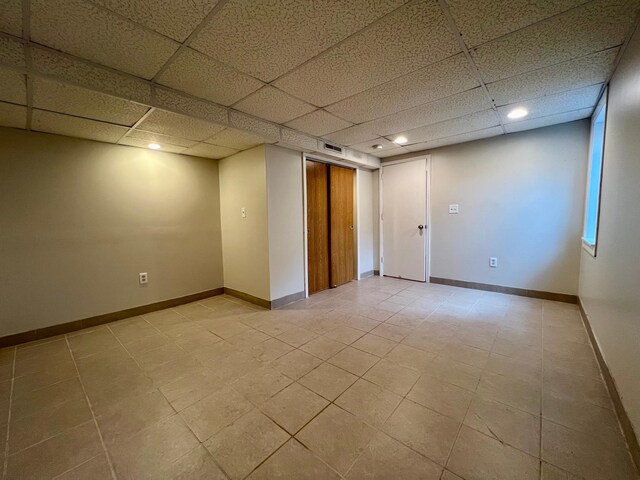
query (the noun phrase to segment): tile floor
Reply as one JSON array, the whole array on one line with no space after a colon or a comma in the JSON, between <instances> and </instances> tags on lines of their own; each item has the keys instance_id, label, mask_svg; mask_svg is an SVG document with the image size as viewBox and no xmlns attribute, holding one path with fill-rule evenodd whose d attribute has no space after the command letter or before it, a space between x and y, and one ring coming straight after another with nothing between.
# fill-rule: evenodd
<instances>
[{"instance_id":1,"label":"tile floor","mask_svg":"<svg viewBox=\"0 0 640 480\"><path fill-rule=\"evenodd\" d=\"M277 311L264 311L230 297L222 296L31 344L0 350L0 438L7 440L0 457L4 479L341 479L545 479L638 479L575 306L485 292L375 277L327 291Z\"/></svg>"}]
</instances>

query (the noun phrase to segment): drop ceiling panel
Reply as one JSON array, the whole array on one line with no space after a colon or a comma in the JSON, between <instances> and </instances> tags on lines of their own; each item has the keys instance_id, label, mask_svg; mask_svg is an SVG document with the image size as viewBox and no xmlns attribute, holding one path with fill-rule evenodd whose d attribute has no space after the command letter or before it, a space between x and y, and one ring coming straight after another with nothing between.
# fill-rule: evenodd
<instances>
[{"instance_id":1,"label":"drop ceiling panel","mask_svg":"<svg viewBox=\"0 0 640 480\"><path fill-rule=\"evenodd\" d=\"M214 144L216 145L239 150L244 150L266 142L266 140L259 136L239 130L228 128L206 140L206 143Z\"/></svg>"},{"instance_id":2,"label":"drop ceiling panel","mask_svg":"<svg viewBox=\"0 0 640 480\"><path fill-rule=\"evenodd\" d=\"M131 126L136 122L148 111L148 107L119 98L90 90L65 84L42 78L35 78L33 82L33 101L36 108L74 115L116 124Z\"/></svg>"},{"instance_id":3,"label":"drop ceiling panel","mask_svg":"<svg viewBox=\"0 0 640 480\"><path fill-rule=\"evenodd\" d=\"M468 46L475 46L486 42L563 12L590 0L545 0L541 1L521 0L446 0L455 22L462 34L463 39Z\"/></svg>"},{"instance_id":4,"label":"drop ceiling panel","mask_svg":"<svg viewBox=\"0 0 640 480\"><path fill-rule=\"evenodd\" d=\"M148 149L149 142L138 138L130 137L125 137L118 143L124 145L138 147ZM162 144L160 151L168 152L173 153L181 153L187 148L183 147L169 144Z\"/></svg>"},{"instance_id":5,"label":"drop ceiling panel","mask_svg":"<svg viewBox=\"0 0 640 480\"><path fill-rule=\"evenodd\" d=\"M315 107L293 97L271 86L266 86L235 104L233 108L240 111L257 116L276 123L284 123L298 117L313 111Z\"/></svg>"},{"instance_id":6,"label":"drop ceiling panel","mask_svg":"<svg viewBox=\"0 0 640 480\"><path fill-rule=\"evenodd\" d=\"M597 0L490 42L471 51L472 56L486 82L492 82L533 70L549 66L619 45L624 41L625 36L633 24L640 7L640 0Z\"/></svg>"},{"instance_id":7,"label":"drop ceiling panel","mask_svg":"<svg viewBox=\"0 0 640 480\"><path fill-rule=\"evenodd\" d=\"M411 153L411 151L403 147L397 147L397 148L386 150L380 151L374 155L380 158L387 158L389 157Z\"/></svg>"},{"instance_id":8,"label":"drop ceiling panel","mask_svg":"<svg viewBox=\"0 0 640 480\"><path fill-rule=\"evenodd\" d=\"M23 44L16 40L0 36L0 63L11 66L24 68L26 64Z\"/></svg>"},{"instance_id":9,"label":"drop ceiling panel","mask_svg":"<svg viewBox=\"0 0 640 480\"><path fill-rule=\"evenodd\" d=\"M22 0L3 0L0 3L0 31L8 33L17 36L22 36Z\"/></svg>"},{"instance_id":10,"label":"drop ceiling panel","mask_svg":"<svg viewBox=\"0 0 640 480\"><path fill-rule=\"evenodd\" d=\"M461 93L384 117L367 123L373 131L381 135L388 135L443 121L488 109L492 107L491 103L482 89L478 87Z\"/></svg>"},{"instance_id":11,"label":"drop ceiling panel","mask_svg":"<svg viewBox=\"0 0 640 480\"><path fill-rule=\"evenodd\" d=\"M152 132L143 131L141 130L135 129L128 133L127 138L131 138L145 142L145 147L150 143L156 143L164 147L167 145L172 145L178 147L190 147L196 145L197 141L164 135Z\"/></svg>"},{"instance_id":12,"label":"drop ceiling panel","mask_svg":"<svg viewBox=\"0 0 640 480\"><path fill-rule=\"evenodd\" d=\"M260 88L263 84L259 81L221 63L194 50L185 47L158 78L159 83L223 105L230 105Z\"/></svg>"},{"instance_id":13,"label":"drop ceiling panel","mask_svg":"<svg viewBox=\"0 0 640 480\"><path fill-rule=\"evenodd\" d=\"M208 158L219 159L227 157L234 154L238 152L238 150L220 146L203 143L201 143L183 151L184 154Z\"/></svg>"},{"instance_id":14,"label":"drop ceiling panel","mask_svg":"<svg viewBox=\"0 0 640 480\"><path fill-rule=\"evenodd\" d=\"M3 101L17 104L26 105L26 76L16 71L0 69L0 101Z\"/></svg>"},{"instance_id":15,"label":"drop ceiling panel","mask_svg":"<svg viewBox=\"0 0 640 480\"><path fill-rule=\"evenodd\" d=\"M178 48L179 44L164 36L137 26L133 23L109 11L83 0L31 0L31 39L36 42L74 55L148 79L152 78L160 68Z\"/></svg>"},{"instance_id":16,"label":"drop ceiling panel","mask_svg":"<svg viewBox=\"0 0 640 480\"><path fill-rule=\"evenodd\" d=\"M234 111L229 111L229 123L233 126L239 129L254 133L268 139L276 141L280 138L280 128L273 124L242 113Z\"/></svg>"},{"instance_id":17,"label":"drop ceiling panel","mask_svg":"<svg viewBox=\"0 0 640 480\"><path fill-rule=\"evenodd\" d=\"M200 118L216 123L228 123L228 111L224 108L218 105L202 100L198 99L186 94L165 88L155 87L155 100L158 106L164 109Z\"/></svg>"},{"instance_id":18,"label":"drop ceiling panel","mask_svg":"<svg viewBox=\"0 0 640 480\"><path fill-rule=\"evenodd\" d=\"M182 43L200 23L219 1L217 0L92 0L98 4L162 34Z\"/></svg>"},{"instance_id":19,"label":"drop ceiling panel","mask_svg":"<svg viewBox=\"0 0 640 480\"><path fill-rule=\"evenodd\" d=\"M311 151L314 151L318 149L318 140L314 138L293 130L283 128L281 131L281 142L295 147L300 148Z\"/></svg>"},{"instance_id":20,"label":"drop ceiling panel","mask_svg":"<svg viewBox=\"0 0 640 480\"><path fill-rule=\"evenodd\" d=\"M372 88L327 107L328 111L355 123L360 123L426 103L464 91L480 85L470 70L468 62L462 53L417 71Z\"/></svg>"},{"instance_id":21,"label":"drop ceiling panel","mask_svg":"<svg viewBox=\"0 0 640 480\"><path fill-rule=\"evenodd\" d=\"M394 143L388 139L381 137L379 137L372 140L358 144L352 145L351 148L355 149L361 152L369 153L373 155L378 156L383 153L389 150L394 150L399 148L399 145ZM372 147L377 144L383 146L380 150Z\"/></svg>"},{"instance_id":22,"label":"drop ceiling panel","mask_svg":"<svg viewBox=\"0 0 640 480\"><path fill-rule=\"evenodd\" d=\"M27 109L25 106L16 105L8 103L0 102L0 126L26 129Z\"/></svg>"},{"instance_id":23,"label":"drop ceiling panel","mask_svg":"<svg viewBox=\"0 0 640 480\"><path fill-rule=\"evenodd\" d=\"M379 135L374 132L371 127L365 124L362 124L347 128L324 136L324 138L332 142L335 142L347 146L369 141L378 137Z\"/></svg>"},{"instance_id":24,"label":"drop ceiling panel","mask_svg":"<svg viewBox=\"0 0 640 480\"><path fill-rule=\"evenodd\" d=\"M607 50L556 65L506 79L486 85L497 105L503 105L586 86L605 82L613 69L615 59L619 51L619 47Z\"/></svg>"},{"instance_id":25,"label":"drop ceiling panel","mask_svg":"<svg viewBox=\"0 0 640 480\"><path fill-rule=\"evenodd\" d=\"M445 137L432 141L410 145L406 147L409 151L416 152L451 145L502 135L503 132L501 127L492 127L485 129L479 130L457 135Z\"/></svg>"},{"instance_id":26,"label":"drop ceiling panel","mask_svg":"<svg viewBox=\"0 0 640 480\"><path fill-rule=\"evenodd\" d=\"M595 106L602 90L602 84L600 84L557 94L537 98L509 105L498 107L498 111L504 123L514 123L523 121L525 120L512 120L507 117L508 113L515 107L522 107L528 110L529 114L526 118L530 119L563 113Z\"/></svg>"},{"instance_id":27,"label":"drop ceiling panel","mask_svg":"<svg viewBox=\"0 0 640 480\"><path fill-rule=\"evenodd\" d=\"M223 130L223 126L211 123L183 115L161 110L154 110L149 116L138 125L139 129L156 133L192 140L202 141Z\"/></svg>"},{"instance_id":28,"label":"drop ceiling panel","mask_svg":"<svg viewBox=\"0 0 640 480\"><path fill-rule=\"evenodd\" d=\"M219 11L199 33L192 44L193 48L264 81L269 82L371 23L385 14L402 5L403 0L339 0L327 1L273 0L268 2L251 0L231 0Z\"/></svg>"},{"instance_id":29,"label":"drop ceiling panel","mask_svg":"<svg viewBox=\"0 0 640 480\"><path fill-rule=\"evenodd\" d=\"M444 16L436 1L409 2L370 27L352 36L334 48L327 51L278 80L274 84L285 91L318 106L325 106L390 80L444 59L460 52L457 41L449 30Z\"/></svg>"},{"instance_id":30,"label":"drop ceiling panel","mask_svg":"<svg viewBox=\"0 0 640 480\"><path fill-rule=\"evenodd\" d=\"M317 109L317 110L288 122L286 125L294 129L316 136L321 136L340 130L347 128L353 124L335 116L322 109Z\"/></svg>"},{"instance_id":31,"label":"drop ceiling panel","mask_svg":"<svg viewBox=\"0 0 640 480\"><path fill-rule=\"evenodd\" d=\"M471 132L488 128L499 125L499 120L494 110L486 110L469 115L414 129L403 133L408 139L408 143L405 147L411 149L411 144L417 143L430 142L442 138Z\"/></svg>"},{"instance_id":32,"label":"drop ceiling panel","mask_svg":"<svg viewBox=\"0 0 640 480\"><path fill-rule=\"evenodd\" d=\"M593 107L584 109L548 116L522 121L505 125L505 128L508 133L512 133L564 123L591 117L593 111Z\"/></svg>"},{"instance_id":33,"label":"drop ceiling panel","mask_svg":"<svg viewBox=\"0 0 640 480\"><path fill-rule=\"evenodd\" d=\"M38 131L73 137L95 140L104 142L115 143L128 131L126 127L119 126L87 119L34 109L32 115L32 129Z\"/></svg>"}]
</instances>

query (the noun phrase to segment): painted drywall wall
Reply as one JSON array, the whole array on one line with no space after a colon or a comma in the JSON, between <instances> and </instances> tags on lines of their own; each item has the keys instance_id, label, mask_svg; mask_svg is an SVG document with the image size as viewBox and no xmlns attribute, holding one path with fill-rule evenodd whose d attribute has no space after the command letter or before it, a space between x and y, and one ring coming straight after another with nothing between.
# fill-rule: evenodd
<instances>
[{"instance_id":1,"label":"painted drywall wall","mask_svg":"<svg viewBox=\"0 0 640 480\"><path fill-rule=\"evenodd\" d=\"M265 300L270 300L268 221L265 145L261 145L225 158L219 162L220 188L220 209L224 274L224 286ZM246 218L242 217L242 208L246 209Z\"/></svg>"},{"instance_id":2,"label":"painted drywall wall","mask_svg":"<svg viewBox=\"0 0 640 480\"><path fill-rule=\"evenodd\" d=\"M358 275L367 274L374 270L374 210L373 172L368 170L360 169L357 172L357 188L358 196L357 200L358 234L358 244L357 248L358 256Z\"/></svg>"},{"instance_id":3,"label":"painted drywall wall","mask_svg":"<svg viewBox=\"0 0 640 480\"><path fill-rule=\"evenodd\" d=\"M302 153L275 145L265 145L268 210L270 300L280 299L286 296L303 292L305 288L304 267L303 194L303 182Z\"/></svg>"},{"instance_id":4,"label":"painted drywall wall","mask_svg":"<svg viewBox=\"0 0 640 480\"><path fill-rule=\"evenodd\" d=\"M22 332L218 288L223 285L219 208L218 161L20 130L0 128L0 304L0 336ZM138 285L139 272L148 272L150 282L144 286Z\"/></svg>"},{"instance_id":5,"label":"painted drywall wall","mask_svg":"<svg viewBox=\"0 0 640 480\"><path fill-rule=\"evenodd\" d=\"M432 150L431 157L431 276L558 293L577 294L581 245L580 241L582 224L589 130L588 120L576 122ZM448 204L459 204L460 214L448 214ZM489 257L498 257L498 268L489 268Z\"/></svg>"},{"instance_id":6,"label":"painted drywall wall","mask_svg":"<svg viewBox=\"0 0 640 480\"><path fill-rule=\"evenodd\" d=\"M603 356L611 372L625 408L637 435L640 435L640 328L640 208L640 90L640 31L636 30L610 82L605 142L597 255L595 259L583 250L581 267L579 294Z\"/></svg>"}]
</instances>

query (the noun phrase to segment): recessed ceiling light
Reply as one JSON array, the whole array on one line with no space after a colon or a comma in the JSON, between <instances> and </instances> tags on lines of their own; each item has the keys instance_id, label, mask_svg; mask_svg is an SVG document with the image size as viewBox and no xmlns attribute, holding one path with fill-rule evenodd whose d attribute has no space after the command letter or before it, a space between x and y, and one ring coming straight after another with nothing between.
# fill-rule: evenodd
<instances>
[{"instance_id":1,"label":"recessed ceiling light","mask_svg":"<svg viewBox=\"0 0 640 480\"><path fill-rule=\"evenodd\" d=\"M161 149L161 145L160 145L156 143L150 143L149 145L148 143L148 148L155 150L157 150Z\"/></svg>"},{"instance_id":2,"label":"recessed ceiling light","mask_svg":"<svg viewBox=\"0 0 640 480\"><path fill-rule=\"evenodd\" d=\"M524 117L528 115L528 111L524 108L515 108L507 115L509 119L519 119Z\"/></svg>"},{"instance_id":3,"label":"recessed ceiling light","mask_svg":"<svg viewBox=\"0 0 640 480\"><path fill-rule=\"evenodd\" d=\"M404 144L408 142L407 138L403 136L397 136L393 141L394 143L399 144Z\"/></svg>"},{"instance_id":4,"label":"recessed ceiling light","mask_svg":"<svg viewBox=\"0 0 640 480\"><path fill-rule=\"evenodd\" d=\"M374 146L373 144L371 148L376 149L382 149L383 147L383 145L379 144L375 144Z\"/></svg>"}]
</instances>

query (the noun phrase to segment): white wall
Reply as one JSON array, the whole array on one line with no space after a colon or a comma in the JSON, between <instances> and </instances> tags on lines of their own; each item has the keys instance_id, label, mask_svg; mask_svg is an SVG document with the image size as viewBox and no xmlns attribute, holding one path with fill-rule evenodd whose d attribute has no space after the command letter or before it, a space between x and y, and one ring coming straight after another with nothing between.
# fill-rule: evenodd
<instances>
[{"instance_id":1,"label":"white wall","mask_svg":"<svg viewBox=\"0 0 640 480\"><path fill-rule=\"evenodd\" d=\"M357 190L358 194L357 203L358 229L358 243L357 247L358 257L358 275L374 271L374 191L373 172L368 170L360 169L357 172Z\"/></svg>"},{"instance_id":2,"label":"white wall","mask_svg":"<svg viewBox=\"0 0 640 480\"><path fill-rule=\"evenodd\" d=\"M0 331L0 337L156 302L221 287L223 283L221 250L217 161L20 130L0 128ZM139 286L138 272L148 272L149 285Z\"/></svg>"},{"instance_id":3,"label":"white wall","mask_svg":"<svg viewBox=\"0 0 640 480\"><path fill-rule=\"evenodd\" d=\"M637 434L640 433L640 188L640 31L636 31L610 83L605 143L597 257L593 258L583 250L580 278L580 296L601 351L615 381L624 406Z\"/></svg>"},{"instance_id":4,"label":"white wall","mask_svg":"<svg viewBox=\"0 0 640 480\"><path fill-rule=\"evenodd\" d=\"M265 149L262 145L225 158L219 162L220 186L220 209L222 233L222 242L224 273L224 286L266 300L270 300L269 251L268 228L267 192ZM246 207L246 218L242 218L240 210Z\"/></svg>"},{"instance_id":5,"label":"white wall","mask_svg":"<svg viewBox=\"0 0 640 480\"><path fill-rule=\"evenodd\" d=\"M270 300L279 299L288 295L304 292L304 252L303 217L303 182L302 153L275 145L265 145L268 210Z\"/></svg>"}]
</instances>

